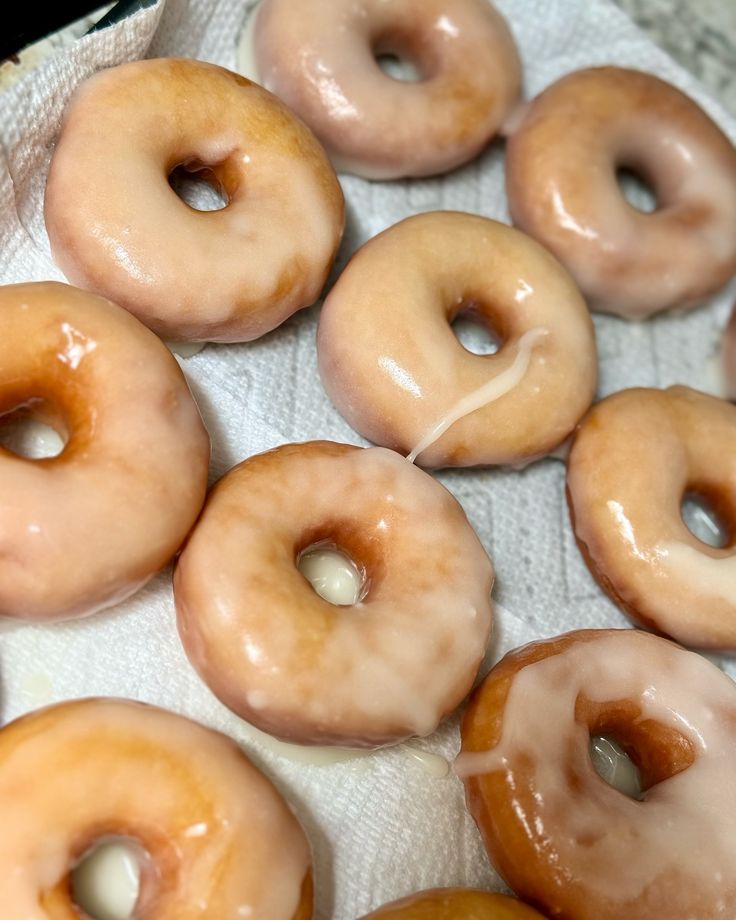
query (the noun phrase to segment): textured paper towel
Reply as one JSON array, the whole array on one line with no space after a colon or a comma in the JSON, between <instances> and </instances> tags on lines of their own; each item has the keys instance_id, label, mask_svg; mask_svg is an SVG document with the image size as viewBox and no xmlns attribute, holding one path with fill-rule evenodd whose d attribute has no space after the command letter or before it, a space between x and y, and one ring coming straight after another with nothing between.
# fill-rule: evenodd
<instances>
[{"instance_id":1,"label":"textured paper towel","mask_svg":"<svg viewBox=\"0 0 736 920\"><path fill-rule=\"evenodd\" d=\"M455 778L434 779L398 750L328 767L300 766L273 754L251 739L242 724L214 699L187 664L176 635L168 571L120 608L83 622L50 627L0 626L0 709L4 721L47 702L92 694L130 696L169 707L230 733L272 775L296 807L314 846L319 917L349 920L376 904L423 887L456 884L500 888L500 881L488 865L476 831L463 806L461 786ZM64 105L73 86L99 68L144 55L188 54L235 68L236 41L251 5L235 0L168 0L112 29L80 40L0 97L0 282L61 277L51 260L41 212L47 162ZM550 459L519 473L504 470L445 472L437 476L462 502L497 566L497 627L490 658L515 645L572 628L626 625L627 621L595 586L574 546L563 495L564 469ZM211 346L183 363L214 441L213 477L248 455L286 441L323 437L362 443L326 401L318 378L314 342L318 308L311 308L260 341L247 345ZM736 125L683 71L645 40L622 14L602 0L504 0L498 3L514 30L525 64L525 92L531 96L562 74L582 66L611 62L656 72L694 96L735 140ZM665 316L637 326L606 316L596 318L601 364L601 395L628 385L664 386L677 382L709 388L709 366L734 288L706 307L683 316ZM409 213L448 207L508 220L503 188L501 145L494 145L482 158L445 178L408 182L370 183L351 177L342 178L348 202L348 227L337 271L358 244ZM451 756L458 748L456 720L417 745Z\"/></svg>"}]
</instances>

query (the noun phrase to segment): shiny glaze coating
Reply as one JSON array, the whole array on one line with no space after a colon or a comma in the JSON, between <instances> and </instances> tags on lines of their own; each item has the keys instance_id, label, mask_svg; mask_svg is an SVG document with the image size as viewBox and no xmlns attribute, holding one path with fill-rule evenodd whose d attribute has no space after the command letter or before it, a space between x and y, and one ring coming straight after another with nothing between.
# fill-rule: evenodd
<instances>
[{"instance_id":1,"label":"shiny glaze coating","mask_svg":"<svg viewBox=\"0 0 736 920\"><path fill-rule=\"evenodd\" d=\"M67 108L51 164L46 191L45 218L54 258L71 282L114 299L163 337L178 340L245 341L260 336L318 298L334 258L344 226L343 192L317 139L276 98L248 80L214 65L191 60L163 59L131 62L99 73L78 87ZM198 173L220 189L228 203L222 210L202 212L189 207L171 188L167 178L178 165Z\"/></svg>"},{"instance_id":2,"label":"shiny glaze coating","mask_svg":"<svg viewBox=\"0 0 736 920\"><path fill-rule=\"evenodd\" d=\"M3 511L0 521L0 616L37 620L62 619L83 616L120 601L135 591L171 559L193 524L204 501L209 457L209 439L180 367L161 341L127 312L102 298L62 284L50 282L0 286L3 333L0 349L0 413L27 406L30 415L54 427L68 441L59 456L32 460L0 448L0 484Z\"/></svg>"},{"instance_id":3,"label":"shiny glaze coating","mask_svg":"<svg viewBox=\"0 0 736 920\"><path fill-rule=\"evenodd\" d=\"M370 240L352 258L324 302L318 333L318 356L323 384L335 406L355 429L374 442L407 453L466 396L510 369L518 355L521 337L535 328L548 333L533 345L528 366L509 391L455 422L442 437L419 455L420 464L431 467L529 462L550 452L568 436L592 400L598 376L594 331L584 301L566 272L540 245L511 227L477 216L453 212L432 212L407 218ZM456 315L470 311L502 338L502 347L493 355L472 355L457 340L450 325Z\"/></svg>"},{"instance_id":4,"label":"shiny glaze coating","mask_svg":"<svg viewBox=\"0 0 736 920\"><path fill-rule=\"evenodd\" d=\"M476 156L497 131L520 94L521 66L514 40L504 18L485 0L302 0L297 6L290 0L264 0L258 10L254 30L254 53L260 81L299 114L321 140L338 169L377 179L432 175L447 171ZM376 63L377 54L391 54L408 59L418 67L422 78L417 82L398 81L385 74Z\"/></svg>"},{"instance_id":5,"label":"shiny glaze coating","mask_svg":"<svg viewBox=\"0 0 736 920\"><path fill-rule=\"evenodd\" d=\"M724 401L679 385L665 390L636 388L617 392L596 405L583 421L573 441L568 461L567 486L569 505L577 542L593 575L610 595L634 620L693 647L736 650L736 558L734 538L736 519L736 407ZM714 548L697 539L682 520L681 501L686 494L700 495L713 506L729 532L726 548Z\"/></svg>"},{"instance_id":6,"label":"shiny glaze coating","mask_svg":"<svg viewBox=\"0 0 736 920\"><path fill-rule=\"evenodd\" d=\"M462 749L455 768L465 779L467 804L481 831L491 861L518 894L550 916L566 920L649 920L666 917L672 920L730 920L736 913L733 824L736 808L733 762L736 751L736 692L732 681L703 657L639 630L585 630L530 644L505 656L474 693L462 719ZM637 801L608 785L595 771L590 755L590 736L601 734L616 737L639 767L645 791Z\"/></svg>"},{"instance_id":7,"label":"shiny glaze coating","mask_svg":"<svg viewBox=\"0 0 736 920\"><path fill-rule=\"evenodd\" d=\"M531 908L512 898L503 895L470 889L451 889L447 888L423 891L383 906L365 916L364 920L379 918L386 920L542 920L541 915Z\"/></svg>"},{"instance_id":8,"label":"shiny glaze coating","mask_svg":"<svg viewBox=\"0 0 736 920\"><path fill-rule=\"evenodd\" d=\"M509 206L515 224L543 243L567 267L590 302L591 308L637 319L671 307L692 307L719 289L736 271L736 150L717 125L688 96L651 74L614 67L579 70L559 80L531 102L507 145L506 182ZM617 184L617 170L625 168L639 174L654 190L658 206L652 214L639 211L627 202Z\"/></svg>"},{"instance_id":9,"label":"shiny glaze coating","mask_svg":"<svg viewBox=\"0 0 736 920\"><path fill-rule=\"evenodd\" d=\"M273 784L257 770L230 739L178 715L140 703L110 699L89 699L49 706L0 729L0 807L4 818L0 844L3 920L75 920L82 915L71 900L70 875L76 863L99 841L112 836L126 838L141 849L140 891L133 920L235 920L244 916L267 920L309 920L313 911L309 845L295 817Z\"/></svg>"},{"instance_id":10,"label":"shiny glaze coating","mask_svg":"<svg viewBox=\"0 0 736 920\"><path fill-rule=\"evenodd\" d=\"M468 693L485 650L491 624L492 564L455 498L438 483L396 454L379 448L364 449L327 441L283 446L251 458L234 468L215 486L175 570L174 589L180 635L189 658L207 684L226 706L259 728L285 740L306 744L333 744L369 748L431 733ZM319 542L334 545L352 559L365 576L360 602L350 607L336 607L318 595L296 566L300 552Z\"/></svg>"}]
</instances>

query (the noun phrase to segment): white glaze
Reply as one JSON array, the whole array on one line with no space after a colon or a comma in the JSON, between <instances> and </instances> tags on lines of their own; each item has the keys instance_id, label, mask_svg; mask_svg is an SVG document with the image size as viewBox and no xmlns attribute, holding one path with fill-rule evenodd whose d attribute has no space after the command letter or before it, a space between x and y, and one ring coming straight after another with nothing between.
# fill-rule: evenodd
<instances>
[{"instance_id":1,"label":"white glaze","mask_svg":"<svg viewBox=\"0 0 736 920\"><path fill-rule=\"evenodd\" d=\"M457 705L470 687L485 650L491 619L490 594L493 567L456 500L438 483L394 452L379 448L360 449L323 441L287 446L248 459L219 482L175 570L174 587L180 633L190 659L219 698L249 722L290 742L375 748L433 731L442 717ZM340 532L326 534L365 567L369 588L357 605L343 609L327 603L312 590L294 564L293 548L305 533L334 520L337 510L345 535L359 537L368 559L341 543ZM381 577L371 581L371 561Z\"/></svg>"},{"instance_id":2,"label":"white glaze","mask_svg":"<svg viewBox=\"0 0 736 920\"><path fill-rule=\"evenodd\" d=\"M350 606L356 604L360 597L362 585L362 577L354 562L342 552L329 548L314 548L302 553L297 562L297 567L320 596L336 606Z\"/></svg>"},{"instance_id":3,"label":"white glaze","mask_svg":"<svg viewBox=\"0 0 736 920\"><path fill-rule=\"evenodd\" d=\"M669 541L659 544L655 549L657 566L672 575L676 575L690 585L696 587L703 604L707 603L704 599L708 597L720 598L731 603L736 597L736 556L730 554L717 557L684 542Z\"/></svg>"},{"instance_id":4,"label":"white glaze","mask_svg":"<svg viewBox=\"0 0 736 920\"><path fill-rule=\"evenodd\" d=\"M730 918L736 901L736 878L734 874L733 823L736 812L736 785L733 780L735 695L732 681L698 655L643 633L605 631L594 641L573 643L560 653L526 666L516 674L507 696L500 741L491 751L461 753L454 768L461 777L500 771L507 773L510 790L513 786L512 763L522 754L531 761L531 786L538 809L535 832L562 867L566 865L587 891L617 903L635 899L660 879L712 892L713 916ZM682 734L692 745L696 759L690 767L648 789L638 803L598 780L589 757L575 760L582 781L574 795L565 779L573 751L588 751L587 728L574 720L575 702L581 692L593 702L631 699L641 708L641 718L653 720ZM580 848L578 840L593 841Z\"/></svg>"},{"instance_id":5,"label":"white glaze","mask_svg":"<svg viewBox=\"0 0 736 920\"><path fill-rule=\"evenodd\" d=\"M125 63L95 74L78 87L68 104L49 170L45 194L45 220L54 259L70 281L97 291L129 310L163 338L182 341L247 341L268 332L297 310L315 303L330 270L345 223L342 191L323 150L309 130L270 93L223 68L192 59L160 58ZM195 170L204 163L228 204L209 214L188 206L171 189L166 176L177 163ZM143 212L146 220L133 219Z\"/></svg>"},{"instance_id":6,"label":"white glaze","mask_svg":"<svg viewBox=\"0 0 736 920\"><path fill-rule=\"evenodd\" d=\"M3 833L0 837L0 868L3 920L49 920L40 894L58 889L74 866L75 848L87 838L93 847L101 825L114 835L118 827L146 853L141 880L142 903L156 905L156 920L210 920L214 917L236 917L247 904L260 920L292 920L301 901L304 879L310 868L309 846L294 814L267 778L255 768L229 738L168 712L130 701L97 699L70 702L40 710L0 729L0 793ZM56 916L74 916L69 893L62 887L54 901Z\"/></svg>"},{"instance_id":7,"label":"white glaze","mask_svg":"<svg viewBox=\"0 0 736 920\"><path fill-rule=\"evenodd\" d=\"M241 722L240 728L252 741L274 754L292 762L315 767L326 767L350 761L366 761L377 752L369 749L350 748L339 746L302 745L282 741L246 722ZM424 773L433 778L442 778L448 775L450 768L450 762L441 755L419 748L412 744L404 743L381 749L398 752L408 760L420 767Z\"/></svg>"},{"instance_id":8,"label":"white glaze","mask_svg":"<svg viewBox=\"0 0 736 920\"><path fill-rule=\"evenodd\" d=\"M705 366L701 389L706 392L719 398L725 399L729 399L729 386L727 380L727 366L725 358L725 348L719 348L711 357L708 361Z\"/></svg>"},{"instance_id":9,"label":"white glaze","mask_svg":"<svg viewBox=\"0 0 736 920\"><path fill-rule=\"evenodd\" d=\"M448 775L450 770L450 763L445 757L416 747L410 744L401 744L398 749L402 751L405 755L413 761L419 764L426 773L433 778L442 778Z\"/></svg>"},{"instance_id":10,"label":"white glaze","mask_svg":"<svg viewBox=\"0 0 736 920\"><path fill-rule=\"evenodd\" d=\"M643 318L663 309L690 308L717 291L736 271L736 246L733 228L736 221L736 153L729 139L695 102L664 81L643 72L616 67L598 67L576 71L555 82L529 104L529 111L507 145L506 178L509 207L515 224L540 241L570 270L593 308L632 318ZM615 178L621 165L651 180L658 206L651 214L636 208L649 203L646 196L636 195L633 208Z\"/></svg>"},{"instance_id":11,"label":"white glaze","mask_svg":"<svg viewBox=\"0 0 736 920\"><path fill-rule=\"evenodd\" d=\"M38 459L57 456L63 451L66 442L55 429L47 424L31 417L21 415L5 422L0 430L0 444L17 455L31 459Z\"/></svg>"},{"instance_id":12,"label":"white glaze","mask_svg":"<svg viewBox=\"0 0 736 920\"><path fill-rule=\"evenodd\" d=\"M169 341L166 344L170 351L177 356L186 359L191 357L202 351L206 346L207 342L179 342Z\"/></svg>"},{"instance_id":13,"label":"white glaze","mask_svg":"<svg viewBox=\"0 0 736 920\"><path fill-rule=\"evenodd\" d=\"M254 41L255 22L261 3L255 5L248 14L238 41L237 54L237 72L260 85L261 81L258 69Z\"/></svg>"},{"instance_id":14,"label":"white glaze","mask_svg":"<svg viewBox=\"0 0 736 920\"><path fill-rule=\"evenodd\" d=\"M639 798L641 794L641 782L638 769L619 744L609 738L595 735L590 742L591 758L596 771L603 779L620 792L632 798Z\"/></svg>"},{"instance_id":15,"label":"white glaze","mask_svg":"<svg viewBox=\"0 0 736 920\"><path fill-rule=\"evenodd\" d=\"M128 920L132 918L139 891L140 871L138 859L132 848L121 841L109 841L100 844L83 858L72 874L72 894L74 902L93 920Z\"/></svg>"},{"instance_id":16,"label":"white glaze","mask_svg":"<svg viewBox=\"0 0 736 920\"><path fill-rule=\"evenodd\" d=\"M264 85L287 103L315 132L337 167L369 178L380 179L439 174L455 167L476 155L492 137L519 95L520 63L511 32L500 14L484 0L405 0L401 3L387 3L382 0L299 0L264 0L240 41L240 67L251 70L250 49L254 49L257 70ZM380 68L375 55L394 53L415 62L416 67ZM429 78L421 81L404 80L426 70Z\"/></svg>"},{"instance_id":17,"label":"white glaze","mask_svg":"<svg viewBox=\"0 0 736 920\"><path fill-rule=\"evenodd\" d=\"M736 501L736 406L686 387L672 387L666 390L640 388L618 391L597 404L578 428L568 461L567 488L576 537L594 576L634 620L673 637L685 646L723 650L736 648L736 596L733 592L734 568L727 558L734 555L733 547L711 548L692 534L683 519L682 498L700 494L728 522Z\"/></svg>"},{"instance_id":18,"label":"white glaze","mask_svg":"<svg viewBox=\"0 0 736 920\"><path fill-rule=\"evenodd\" d=\"M686 496L682 503L681 510L683 520L692 534L703 543L716 548L723 547L726 540L726 536L713 511L702 501L695 497Z\"/></svg>"},{"instance_id":19,"label":"white glaze","mask_svg":"<svg viewBox=\"0 0 736 920\"><path fill-rule=\"evenodd\" d=\"M408 455L457 404L461 415L419 458L424 467L524 464L545 456L571 433L594 396L597 372L595 339L589 310L568 274L537 243L507 225L471 214L445 211L413 215L372 238L352 258L329 293L321 311L317 341L320 376L331 400L352 427L373 442ZM544 340L536 343L522 380L502 398L491 399L492 391L481 396L481 408L468 413L467 398L494 380L509 380L507 372L517 356L521 338L536 329L550 330ZM452 324L465 310L504 339L497 353L477 355L467 350L453 333Z\"/></svg>"},{"instance_id":20,"label":"white glaze","mask_svg":"<svg viewBox=\"0 0 736 920\"><path fill-rule=\"evenodd\" d=\"M54 694L54 690L52 678L48 673L41 671L28 671L21 676L20 688L26 697L32 708L51 702Z\"/></svg>"},{"instance_id":21,"label":"white glaze","mask_svg":"<svg viewBox=\"0 0 736 920\"><path fill-rule=\"evenodd\" d=\"M376 61L382 72L391 78L400 82L419 82L422 78L422 73L418 66L408 58L391 54L377 56Z\"/></svg>"},{"instance_id":22,"label":"white glaze","mask_svg":"<svg viewBox=\"0 0 736 920\"><path fill-rule=\"evenodd\" d=\"M272 753L293 762L309 766L323 767L348 761L363 759L374 753L370 750L351 748L339 746L301 745L283 741L262 731L252 724L242 721L240 728L249 738Z\"/></svg>"},{"instance_id":23,"label":"white glaze","mask_svg":"<svg viewBox=\"0 0 736 920\"><path fill-rule=\"evenodd\" d=\"M481 387L459 400L422 438L409 453L406 459L413 463L426 449L437 441L455 422L482 407L498 399L520 384L527 371L535 344L548 335L549 329L538 327L529 330L520 337L517 346L517 351L512 364Z\"/></svg>"},{"instance_id":24,"label":"white glaze","mask_svg":"<svg viewBox=\"0 0 736 920\"><path fill-rule=\"evenodd\" d=\"M206 494L210 441L182 371L160 340L126 311L90 293L60 283L46 282L0 286L0 312L3 318L3 337L0 347L0 392L5 400L20 400L15 415L30 437L30 453L46 453L52 440L37 422L52 421L68 432L67 448L53 458L30 460L2 450L0 460L4 509L0 529L0 616L31 620L67 619L90 614L127 598L171 559L196 519ZM40 388L46 399L37 399Z\"/></svg>"}]
</instances>

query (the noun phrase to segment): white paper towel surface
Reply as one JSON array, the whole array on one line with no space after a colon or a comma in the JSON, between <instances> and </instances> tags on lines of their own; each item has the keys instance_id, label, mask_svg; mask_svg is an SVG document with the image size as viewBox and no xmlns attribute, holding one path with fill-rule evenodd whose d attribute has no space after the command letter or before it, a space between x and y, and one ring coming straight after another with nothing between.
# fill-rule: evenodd
<instances>
[{"instance_id":1,"label":"white paper towel surface","mask_svg":"<svg viewBox=\"0 0 736 920\"><path fill-rule=\"evenodd\" d=\"M294 805L313 843L319 917L350 920L380 903L421 888L442 885L503 887L485 858L476 829L464 809L461 785L455 777L433 778L399 750L327 767L299 765L267 751L205 688L187 662L176 635L169 570L131 600L112 611L81 622L43 627L8 624L0 626L0 712L3 722L48 702L88 695L123 695L168 707L229 733L273 777ZM0 97L0 283L63 277L51 261L42 212L44 182L54 138L66 100L76 83L100 68L140 56L185 54L236 68L238 38L253 2L234 0L167 0L115 27L79 40ZM574 545L564 498L564 467L549 459L520 472L501 470L442 472L437 477L458 496L496 564L497 626L489 660L517 644L574 628L628 625L626 618L600 593ZM317 307L302 312L260 341L245 345L211 346L183 363L213 439L213 479L242 458L286 441L325 438L363 443L329 404L318 378L315 349ZM498 0L513 29L525 64L525 94L530 97L559 76L583 66L610 63L637 67L663 76L693 96L736 141L736 122L707 97L695 81L646 40L618 10L603 0ZM733 286L705 307L682 316L666 315L639 325L608 317L596 317L601 368L600 395L631 385L667 386L676 382L711 389L709 365L734 295ZM508 221L503 185L503 148L496 143L480 159L442 179L373 183L342 176L348 207L347 230L336 273L359 244L408 214L440 208L460 209ZM456 717L418 746L452 756L458 748Z\"/></svg>"}]
</instances>

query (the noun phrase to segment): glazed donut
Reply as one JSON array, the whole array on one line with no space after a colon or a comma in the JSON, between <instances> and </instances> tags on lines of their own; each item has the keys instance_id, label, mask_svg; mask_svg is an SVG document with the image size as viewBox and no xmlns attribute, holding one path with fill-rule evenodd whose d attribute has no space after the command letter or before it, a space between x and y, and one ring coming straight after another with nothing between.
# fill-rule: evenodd
<instances>
[{"instance_id":1,"label":"glazed donut","mask_svg":"<svg viewBox=\"0 0 736 920\"><path fill-rule=\"evenodd\" d=\"M484 654L491 624L492 564L456 500L434 480L391 451L323 442L287 445L250 458L229 472L211 491L203 514L175 568L174 591L181 640L192 664L223 704L262 730L286 740L304 744L334 744L370 748L429 733L458 705L470 688ZM316 544L336 546L352 559L364 576L359 603L349 608L334 606L316 593L296 565L301 553Z\"/></svg>"},{"instance_id":2,"label":"glazed donut","mask_svg":"<svg viewBox=\"0 0 736 920\"><path fill-rule=\"evenodd\" d=\"M98 843L111 836L126 838L144 850L135 920L203 920L250 917L266 920L308 920L312 915L312 881L308 843L290 808L269 780L257 770L230 739L173 713L125 700L88 699L51 706L14 721L0 730L0 808L4 817L0 847L0 874L3 879L3 920L79 917L80 913L72 901L70 877L75 865Z\"/></svg>"},{"instance_id":3,"label":"glazed donut","mask_svg":"<svg viewBox=\"0 0 736 920\"><path fill-rule=\"evenodd\" d=\"M54 258L70 281L115 300L163 337L180 340L245 341L260 336L317 299L331 267L343 230L344 206L341 189L324 152L311 133L274 97L249 81L222 68L193 60L163 59L127 63L97 74L78 87L67 108L47 179L45 219ZM228 204L218 212L197 212L177 196L167 181L177 166L198 174L220 189Z\"/></svg>"},{"instance_id":4,"label":"glazed donut","mask_svg":"<svg viewBox=\"0 0 736 920\"><path fill-rule=\"evenodd\" d=\"M379 918L386 920L542 920L541 915L517 900L503 895L468 889L452 889L447 888L423 891L386 905L365 916L364 920Z\"/></svg>"},{"instance_id":5,"label":"glazed donut","mask_svg":"<svg viewBox=\"0 0 736 920\"><path fill-rule=\"evenodd\" d=\"M573 441L568 461L567 492L573 527L579 547L595 579L632 619L690 646L715 649L736 649L736 564L733 525L736 520L736 406L679 385L666 390L632 389L621 391L598 403L584 420ZM727 545L719 550L698 540L685 525L681 512L682 498L688 494L700 495L712 505L728 530Z\"/></svg>"},{"instance_id":6,"label":"glazed donut","mask_svg":"<svg viewBox=\"0 0 736 920\"><path fill-rule=\"evenodd\" d=\"M736 737L736 692L732 681L707 660L668 641L637 630L587 630L531 644L504 657L475 692L462 721L462 750L455 767L465 779L467 804L478 825L493 865L521 897L553 916L574 920L653 920L711 920L736 916L733 824L736 813L732 774ZM594 770L590 754L590 736L609 733L623 745L640 770L645 791L637 802L607 784Z\"/></svg>"},{"instance_id":7,"label":"glazed donut","mask_svg":"<svg viewBox=\"0 0 736 920\"><path fill-rule=\"evenodd\" d=\"M506 186L510 211L515 224L545 245L569 270L594 309L638 319L671 307L692 307L718 290L736 271L736 150L720 129L688 96L653 75L614 66L579 70L559 80L531 102L507 143ZM654 190L657 206L653 213L643 213L627 202L617 184L617 170L628 169L641 176Z\"/></svg>"},{"instance_id":8,"label":"glazed donut","mask_svg":"<svg viewBox=\"0 0 736 920\"><path fill-rule=\"evenodd\" d=\"M477 155L498 130L520 94L521 66L514 40L504 18L485 0L393 0L303 0L296 8L292 0L263 0L252 23L253 56L258 80L287 103L310 126L325 147L338 169L375 179L426 176L449 171ZM380 69L376 57L390 53L407 59L417 66L421 78L416 83L394 80Z\"/></svg>"},{"instance_id":9,"label":"glazed donut","mask_svg":"<svg viewBox=\"0 0 736 920\"><path fill-rule=\"evenodd\" d=\"M433 212L410 217L373 238L354 255L324 302L318 332L318 355L322 381L332 401L353 428L375 443L408 453L428 467L526 463L553 451L570 433L593 399L598 376L594 330L586 306L567 273L536 243L514 229L482 217L453 212ZM470 311L502 338L502 345L495 355L473 355L460 345L450 326L453 318Z\"/></svg>"},{"instance_id":10,"label":"glazed donut","mask_svg":"<svg viewBox=\"0 0 736 920\"><path fill-rule=\"evenodd\" d=\"M2 516L0 523L0 616L37 620L63 619L87 615L127 598L170 560L193 524L205 499L210 441L179 365L163 344L131 315L106 300L66 285L52 282L0 286L0 314L4 320L0 349L0 414L7 415L20 407L67 438L59 456L31 460L0 447L0 481Z\"/></svg>"}]
</instances>

